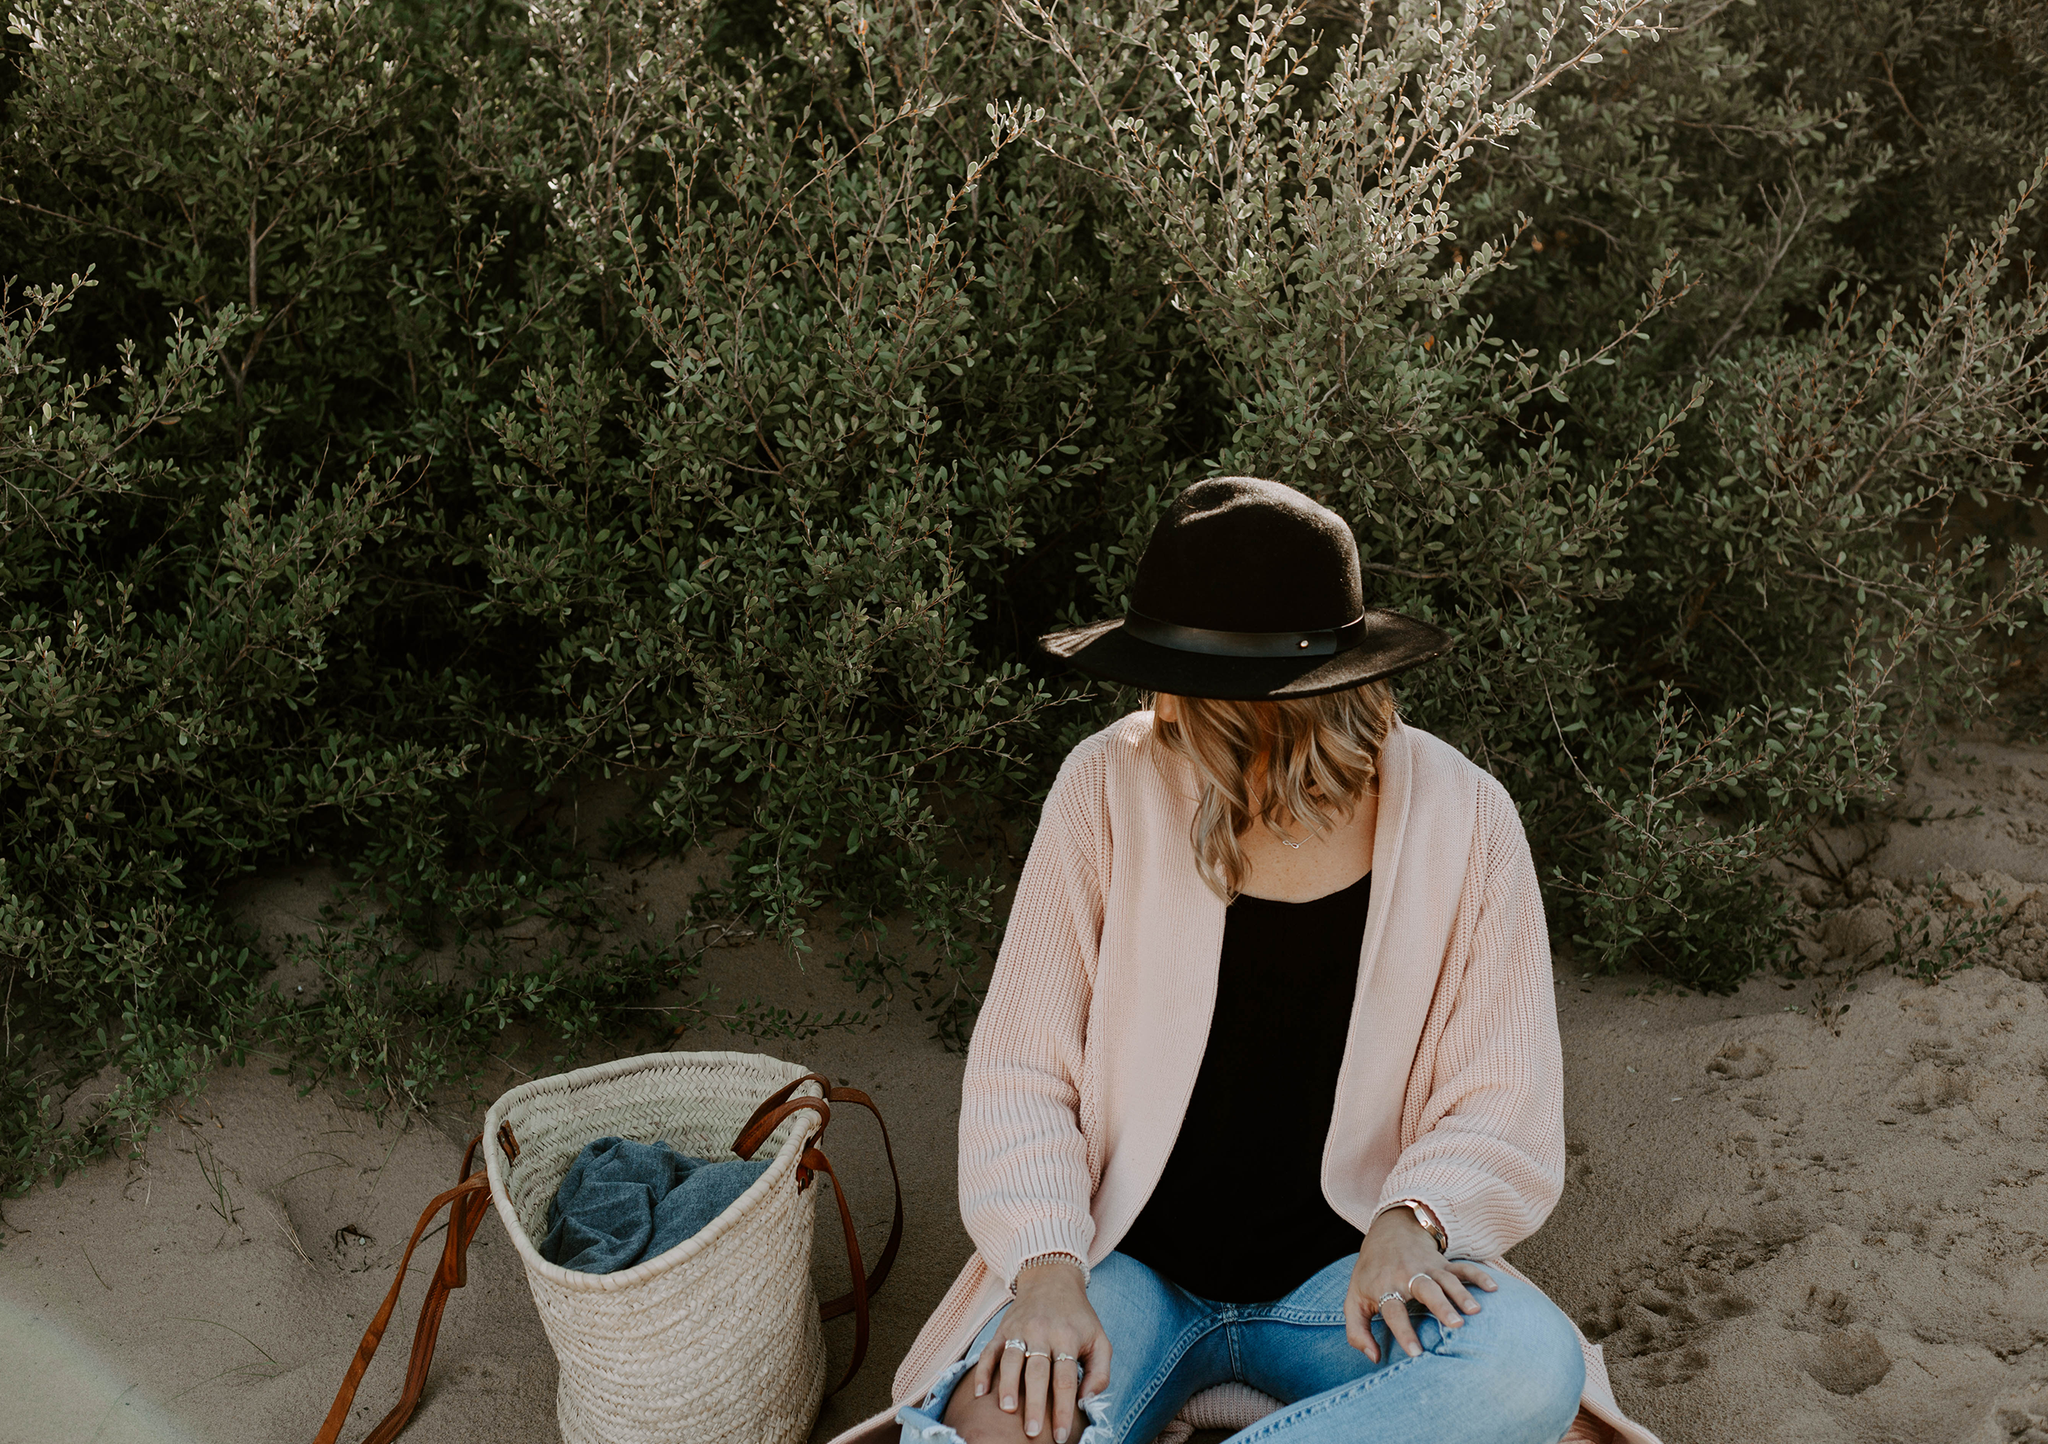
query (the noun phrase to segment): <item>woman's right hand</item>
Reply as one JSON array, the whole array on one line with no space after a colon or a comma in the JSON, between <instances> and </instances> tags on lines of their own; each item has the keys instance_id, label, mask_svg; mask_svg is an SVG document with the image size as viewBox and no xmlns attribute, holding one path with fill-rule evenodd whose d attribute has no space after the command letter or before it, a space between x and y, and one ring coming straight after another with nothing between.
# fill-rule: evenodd
<instances>
[{"instance_id":1,"label":"woman's right hand","mask_svg":"<svg viewBox=\"0 0 2048 1444\"><path fill-rule=\"evenodd\" d=\"M1038 1439L1047 1416L1047 1401L1050 1394L1053 1444L1065 1444L1076 1433L1077 1399L1093 1398L1110 1383L1111 1345L1087 1297L1083 1272L1071 1262L1050 1260L1027 1267L1017 1277L1015 1298L971 1373L977 1399L995 1390L999 1409L1015 1415L1021 1406L1025 1436ZM1022 1339L1030 1352L1072 1356L1074 1361L1044 1357L1025 1359L1023 1351L1006 1347L1009 1339Z\"/></svg>"}]
</instances>

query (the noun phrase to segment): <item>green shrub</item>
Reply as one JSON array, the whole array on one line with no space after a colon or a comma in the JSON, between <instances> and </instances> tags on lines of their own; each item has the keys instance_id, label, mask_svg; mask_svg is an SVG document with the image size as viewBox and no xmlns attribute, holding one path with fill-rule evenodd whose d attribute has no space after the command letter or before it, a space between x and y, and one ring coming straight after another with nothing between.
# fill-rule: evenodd
<instances>
[{"instance_id":1,"label":"green shrub","mask_svg":"<svg viewBox=\"0 0 2048 1444\"><path fill-rule=\"evenodd\" d=\"M964 1037L1034 801L1065 748L1120 701L1047 670L1030 637L1120 607L1136 552L1166 499L1195 475L1255 470L1324 497L1356 520L1379 599L1450 627L1458 651L1402 684L1403 707L1500 774L1523 806L1560 938L1603 967L1641 961L1693 986L1727 987L1780 946L1760 867L1818 822L1882 797L1904 738L1985 705L2006 634L2045 596L2039 555L1974 522L2039 492L2048 288L2031 270L2048 136L2047 60L2027 11L1980 2L1585 7L1256 5L1187 15L1167 4L760 7L667 0L155 0L124 7L23 3L11 25L0 241L16 274L0 339L0 788L7 1182L17 1187L104 1144L265 1029L312 1074L358 1075L368 1098L407 1104L464 1075L509 1027L580 1043L717 1011L687 996L701 924L740 916L803 949L822 920L849 975ZM581 781L626 776L648 804L613 846L674 851L735 831L732 874L668 948L625 950L548 808ZM224 884L266 862L339 858L367 903L314 946L326 985L312 1002L274 998L219 902ZM124 1081L107 1117L58 1137L63 1085L112 1066ZM550 919L554 953L519 962L492 941L509 917ZM825 1025L739 1007L727 1024L769 1033Z\"/></svg>"}]
</instances>

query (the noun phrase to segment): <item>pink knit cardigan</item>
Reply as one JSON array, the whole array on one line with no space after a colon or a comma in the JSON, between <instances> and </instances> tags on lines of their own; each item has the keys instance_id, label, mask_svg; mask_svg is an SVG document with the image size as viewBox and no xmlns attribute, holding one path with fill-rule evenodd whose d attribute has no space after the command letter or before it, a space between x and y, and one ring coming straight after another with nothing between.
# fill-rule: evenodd
<instances>
[{"instance_id":1,"label":"pink knit cardigan","mask_svg":"<svg viewBox=\"0 0 2048 1444\"><path fill-rule=\"evenodd\" d=\"M1139 711L1086 740L1068 757L1047 799L968 1057L960 1122L959 1183L964 1221L977 1249L895 1375L896 1404L919 1398L1002 1304L1020 1263L1050 1251L1101 1261L1136 1219L1161 1175L1191 1096L1213 1014L1226 905L1199 878L1189 838L1197 786L1186 764L1153 741L1153 715ZM1530 854L1511 799L1491 776L1433 735L1396 722L1383 751L1373 890L1350 1029L1322 1164L1323 1191L1336 1211L1364 1231L1383 1206L1406 1196L1427 1200L1447 1229L1455 1252L1505 1269L1498 1256L1534 1233L1559 1198L1563 1180L1562 1067L1545 922ZM1598 1346L1588 1345L1584 1408L1632 1444L1658 1444L1615 1407ZM833 1442L893 1440L893 1406Z\"/></svg>"}]
</instances>

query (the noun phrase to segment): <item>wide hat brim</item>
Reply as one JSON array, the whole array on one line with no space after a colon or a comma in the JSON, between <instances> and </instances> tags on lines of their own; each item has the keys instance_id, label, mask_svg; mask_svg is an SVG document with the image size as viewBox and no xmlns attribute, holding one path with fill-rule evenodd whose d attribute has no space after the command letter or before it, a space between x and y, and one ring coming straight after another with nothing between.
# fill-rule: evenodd
<instances>
[{"instance_id":1,"label":"wide hat brim","mask_svg":"<svg viewBox=\"0 0 2048 1444\"><path fill-rule=\"evenodd\" d=\"M1339 691L1396 675L1441 655L1452 644L1449 635L1433 625L1389 611L1368 610L1344 650L1320 655L1265 657L1224 656L1158 645L1129 634L1122 618L1057 632L1038 639L1046 653L1090 676L1150 691L1221 700L1279 700L1309 697Z\"/></svg>"}]
</instances>

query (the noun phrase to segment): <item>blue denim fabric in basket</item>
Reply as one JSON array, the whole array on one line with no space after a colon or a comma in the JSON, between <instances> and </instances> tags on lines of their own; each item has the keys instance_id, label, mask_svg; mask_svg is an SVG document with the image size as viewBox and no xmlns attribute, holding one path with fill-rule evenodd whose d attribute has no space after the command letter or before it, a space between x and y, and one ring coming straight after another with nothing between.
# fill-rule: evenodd
<instances>
[{"instance_id":1,"label":"blue denim fabric in basket","mask_svg":"<svg viewBox=\"0 0 2048 1444\"><path fill-rule=\"evenodd\" d=\"M549 1228L539 1250L544 1260L586 1273L613 1273L657 1256L698 1233L742 1195L769 1166L769 1160L708 1162L681 1154L665 1143L645 1144L605 1136L584 1147L571 1164L549 1207Z\"/></svg>"}]
</instances>

